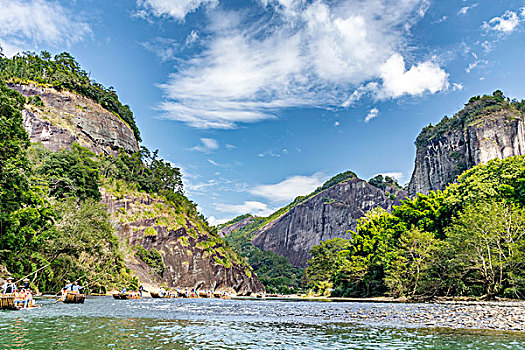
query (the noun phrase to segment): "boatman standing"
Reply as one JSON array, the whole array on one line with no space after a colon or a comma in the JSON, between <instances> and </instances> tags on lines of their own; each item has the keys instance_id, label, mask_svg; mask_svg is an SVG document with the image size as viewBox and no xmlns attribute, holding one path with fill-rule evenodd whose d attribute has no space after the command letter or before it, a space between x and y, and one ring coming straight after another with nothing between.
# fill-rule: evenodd
<instances>
[{"instance_id":1,"label":"boatman standing","mask_svg":"<svg viewBox=\"0 0 525 350\"><path fill-rule=\"evenodd\" d=\"M15 283L13 283L13 277L9 276L7 279L7 280L2 287L2 294L9 294L13 293L17 291L17 288Z\"/></svg>"},{"instance_id":2,"label":"boatman standing","mask_svg":"<svg viewBox=\"0 0 525 350\"><path fill-rule=\"evenodd\" d=\"M72 287L72 291L76 293L80 293L80 290L85 287L81 286L80 285L79 287L78 282L75 281L73 286Z\"/></svg>"},{"instance_id":3,"label":"boatman standing","mask_svg":"<svg viewBox=\"0 0 525 350\"><path fill-rule=\"evenodd\" d=\"M30 280L27 278L26 278L22 281L24 282L23 289L28 290L32 289L30 287Z\"/></svg>"}]
</instances>

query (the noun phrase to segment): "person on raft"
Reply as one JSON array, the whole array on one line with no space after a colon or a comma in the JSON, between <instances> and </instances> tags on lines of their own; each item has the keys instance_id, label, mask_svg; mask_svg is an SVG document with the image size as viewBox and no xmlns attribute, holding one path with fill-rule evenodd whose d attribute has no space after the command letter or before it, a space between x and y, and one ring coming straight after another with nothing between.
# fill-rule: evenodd
<instances>
[{"instance_id":1,"label":"person on raft","mask_svg":"<svg viewBox=\"0 0 525 350\"><path fill-rule=\"evenodd\" d=\"M9 276L6 281L2 287L2 294L10 294L15 293L18 289L15 283L13 283L13 277Z\"/></svg>"},{"instance_id":2,"label":"person on raft","mask_svg":"<svg viewBox=\"0 0 525 350\"><path fill-rule=\"evenodd\" d=\"M83 286L79 286L77 281L75 281L72 287L72 291L77 294L79 294L81 289L85 288Z\"/></svg>"},{"instance_id":3,"label":"person on raft","mask_svg":"<svg viewBox=\"0 0 525 350\"><path fill-rule=\"evenodd\" d=\"M30 285L30 280L27 278L26 278L23 280L24 284L22 288L26 290L30 290L29 291L31 290Z\"/></svg>"}]
</instances>

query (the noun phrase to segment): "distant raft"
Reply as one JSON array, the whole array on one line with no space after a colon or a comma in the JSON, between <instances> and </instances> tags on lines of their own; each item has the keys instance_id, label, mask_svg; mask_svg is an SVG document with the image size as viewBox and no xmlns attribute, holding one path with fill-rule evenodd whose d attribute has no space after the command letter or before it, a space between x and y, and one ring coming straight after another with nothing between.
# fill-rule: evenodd
<instances>
[{"instance_id":1,"label":"distant raft","mask_svg":"<svg viewBox=\"0 0 525 350\"><path fill-rule=\"evenodd\" d=\"M140 293L138 292L127 292L125 293L114 293L113 296L114 299L122 300L133 299L140 299Z\"/></svg>"},{"instance_id":2,"label":"distant raft","mask_svg":"<svg viewBox=\"0 0 525 350\"><path fill-rule=\"evenodd\" d=\"M83 304L86 298L86 295L84 294L72 293L67 293L63 301L65 303L70 303Z\"/></svg>"},{"instance_id":3,"label":"distant raft","mask_svg":"<svg viewBox=\"0 0 525 350\"><path fill-rule=\"evenodd\" d=\"M161 295L161 293L159 292L150 292L151 297L154 298L178 298L183 297L176 291L169 291L167 292L166 292Z\"/></svg>"}]
</instances>

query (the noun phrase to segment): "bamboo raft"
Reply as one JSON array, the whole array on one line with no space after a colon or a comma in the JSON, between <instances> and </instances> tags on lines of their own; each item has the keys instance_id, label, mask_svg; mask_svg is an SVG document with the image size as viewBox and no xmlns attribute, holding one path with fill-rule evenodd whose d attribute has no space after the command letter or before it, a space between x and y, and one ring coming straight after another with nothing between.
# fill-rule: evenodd
<instances>
[{"instance_id":1,"label":"bamboo raft","mask_svg":"<svg viewBox=\"0 0 525 350\"><path fill-rule=\"evenodd\" d=\"M67 293L65 299L62 301L65 303L79 303L83 304L86 298L86 295L84 294L72 293Z\"/></svg>"},{"instance_id":2,"label":"bamboo raft","mask_svg":"<svg viewBox=\"0 0 525 350\"><path fill-rule=\"evenodd\" d=\"M5 310L19 310L20 308L15 305L15 297L12 295L0 295L0 309Z\"/></svg>"},{"instance_id":3,"label":"bamboo raft","mask_svg":"<svg viewBox=\"0 0 525 350\"><path fill-rule=\"evenodd\" d=\"M125 300L130 299L130 296L128 294L124 293L115 293L114 295L113 293L113 298L116 299L121 300Z\"/></svg>"},{"instance_id":4,"label":"bamboo raft","mask_svg":"<svg viewBox=\"0 0 525 350\"><path fill-rule=\"evenodd\" d=\"M174 291L170 291L172 292L168 292L162 296L157 292L150 292L151 297L154 298L179 298L181 297L178 292Z\"/></svg>"},{"instance_id":5,"label":"bamboo raft","mask_svg":"<svg viewBox=\"0 0 525 350\"><path fill-rule=\"evenodd\" d=\"M40 307L42 305L34 305L34 301L31 301L27 307L19 306L15 304L15 295L11 295L7 294L9 295L0 295L0 310L18 310L36 308Z\"/></svg>"},{"instance_id":6,"label":"bamboo raft","mask_svg":"<svg viewBox=\"0 0 525 350\"><path fill-rule=\"evenodd\" d=\"M122 300L133 299L140 299L140 294L137 292L129 292L127 293L115 293L112 295L114 299Z\"/></svg>"}]
</instances>

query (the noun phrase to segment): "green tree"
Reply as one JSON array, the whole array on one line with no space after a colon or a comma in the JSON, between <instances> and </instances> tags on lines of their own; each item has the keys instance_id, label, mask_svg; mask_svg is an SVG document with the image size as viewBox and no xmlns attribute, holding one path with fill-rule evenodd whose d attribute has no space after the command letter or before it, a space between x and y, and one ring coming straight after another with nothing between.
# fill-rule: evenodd
<instances>
[{"instance_id":1,"label":"green tree","mask_svg":"<svg viewBox=\"0 0 525 350\"><path fill-rule=\"evenodd\" d=\"M428 286L424 283L430 274L435 261L437 252L440 250L440 241L435 238L433 234L414 228L403 233L399 239L398 247L388 254L385 270L385 282L391 295L396 296L408 296L412 297L418 294L427 294L430 290L426 289Z\"/></svg>"},{"instance_id":2,"label":"green tree","mask_svg":"<svg viewBox=\"0 0 525 350\"><path fill-rule=\"evenodd\" d=\"M525 209L512 204L501 202L490 202L488 203L481 203L467 207L447 230L448 241L453 252L450 263L458 272L457 283L466 285L468 294L477 294L482 292L488 298L503 294L521 296L525 285L525 236Z\"/></svg>"},{"instance_id":3,"label":"green tree","mask_svg":"<svg viewBox=\"0 0 525 350\"><path fill-rule=\"evenodd\" d=\"M98 186L99 174L98 163L95 159L95 154L83 147L74 144L70 150L64 150L51 153L44 161L42 165L38 170L41 175L47 180L51 196L63 198L69 195L74 196L81 200L89 198L100 200L101 196Z\"/></svg>"}]
</instances>

